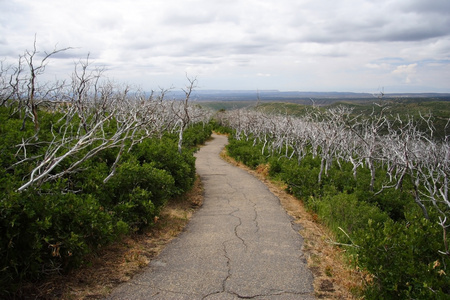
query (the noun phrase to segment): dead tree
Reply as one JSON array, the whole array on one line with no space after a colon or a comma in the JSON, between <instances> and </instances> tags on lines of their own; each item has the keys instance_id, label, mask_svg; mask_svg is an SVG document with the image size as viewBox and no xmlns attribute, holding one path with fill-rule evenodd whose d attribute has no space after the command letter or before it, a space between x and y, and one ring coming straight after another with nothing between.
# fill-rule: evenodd
<instances>
[{"instance_id":1,"label":"dead tree","mask_svg":"<svg viewBox=\"0 0 450 300\"><path fill-rule=\"evenodd\" d=\"M55 46L55 49L49 53L45 52L43 57L36 65L35 59L39 53L36 47L36 37L33 44L33 48L31 51L27 50L25 52L19 59L18 76L22 70L21 65L21 61L25 60L28 67L29 75L24 78L27 87L25 103L26 112L31 118L34 124L36 133L39 129L38 107L41 102L46 99L42 96L47 93L42 90L46 87L40 85L37 80L38 80L38 76L42 75L44 72L50 57L64 51L71 49L70 47L66 48L58 49ZM22 91L18 90L17 93L22 93ZM39 100L38 98L39 94L41 94Z\"/></svg>"},{"instance_id":2,"label":"dead tree","mask_svg":"<svg viewBox=\"0 0 450 300\"><path fill-rule=\"evenodd\" d=\"M191 121L191 117L189 103L190 98L193 91L196 87L197 79L193 78L186 77L189 83L184 90L185 95L185 99L181 103L181 105L173 105L173 113L177 116L178 120L177 124L179 137L178 140L178 152L180 153L182 152L183 136L185 130Z\"/></svg>"}]
</instances>

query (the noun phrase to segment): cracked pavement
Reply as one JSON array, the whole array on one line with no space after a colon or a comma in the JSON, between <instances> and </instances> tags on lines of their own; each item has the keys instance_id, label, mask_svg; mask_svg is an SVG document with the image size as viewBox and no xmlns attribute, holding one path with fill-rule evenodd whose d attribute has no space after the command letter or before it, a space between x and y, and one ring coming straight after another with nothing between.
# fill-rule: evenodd
<instances>
[{"instance_id":1,"label":"cracked pavement","mask_svg":"<svg viewBox=\"0 0 450 300\"><path fill-rule=\"evenodd\" d=\"M219 154L227 142L227 136L213 135L213 140L209 141L197 154L196 167L204 186L204 204L194 215L183 233L166 246L159 256L153 260L145 271L114 290L108 299L291 299L314 299L313 276L307 267L306 260L301 250L303 240L291 224L292 220L281 206L278 198L272 194L264 184L245 171L231 165L220 158Z\"/></svg>"}]
</instances>

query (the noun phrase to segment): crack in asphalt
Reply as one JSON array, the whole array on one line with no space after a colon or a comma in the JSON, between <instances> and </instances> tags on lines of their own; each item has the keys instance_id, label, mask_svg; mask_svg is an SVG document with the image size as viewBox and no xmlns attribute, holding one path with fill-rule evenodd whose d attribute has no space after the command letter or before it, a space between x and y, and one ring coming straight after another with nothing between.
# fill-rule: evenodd
<instances>
[{"instance_id":1,"label":"crack in asphalt","mask_svg":"<svg viewBox=\"0 0 450 300\"><path fill-rule=\"evenodd\" d=\"M270 293L259 294L248 296L244 296L232 291L219 291L221 292L216 292L206 295L201 299L206 299L211 296L221 294L227 294L235 296L240 299L253 299L261 297L268 297L286 295L304 296L308 296L311 294L307 292L302 293L298 292L294 292L282 291Z\"/></svg>"},{"instance_id":2,"label":"crack in asphalt","mask_svg":"<svg viewBox=\"0 0 450 300\"><path fill-rule=\"evenodd\" d=\"M245 248L245 251L247 251L248 247L244 239L239 235L238 231L238 227L242 226L242 220L241 218L234 215L233 216L234 211L233 213L229 214L239 220L239 223L235 226L234 231L235 236L241 241ZM240 211L238 210L234 212L236 212Z\"/></svg>"},{"instance_id":3,"label":"crack in asphalt","mask_svg":"<svg viewBox=\"0 0 450 300\"><path fill-rule=\"evenodd\" d=\"M231 203L230 198L227 198L228 204L231 208L235 208L234 209L233 211L229 213L229 215L237 219L239 223L234 227L234 233L237 238L241 241L244 246L246 251L247 251L248 247L244 239L239 235L238 230L239 227L242 226L242 219L238 216L237 216L234 214L240 211L240 208L235 206ZM235 193L239 192L230 184L227 177L227 181L226 182L227 184L234 193Z\"/></svg>"},{"instance_id":4,"label":"crack in asphalt","mask_svg":"<svg viewBox=\"0 0 450 300\"><path fill-rule=\"evenodd\" d=\"M226 277L222 282L222 290L223 292L226 291L226 283L231 276L232 276L231 263L231 258L230 258L226 249L226 245L227 241L226 241L224 242L223 243L223 247L224 255L227 260L227 269L228 273Z\"/></svg>"},{"instance_id":5,"label":"crack in asphalt","mask_svg":"<svg viewBox=\"0 0 450 300\"><path fill-rule=\"evenodd\" d=\"M267 297L284 295L288 295L288 294L301 296L302 295L311 295L307 292L301 293L302 292L280 291L276 291L260 294L245 296L233 291L226 291L226 281L232 276L230 263L231 259L228 255L226 248L226 243L231 241L229 240L224 242L223 243L223 247L224 255L227 259L228 274L222 283L222 289L202 296L201 299L206 299L212 296L220 294L226 294L233 295L240 299L254 299L260 297ZM156 286L145 284L133 282L132 285L146 287L151 288L158 291L151 295L151 297L158 296L161 292L187 296L192 297L198 297L202 295L194 293L186 293L165 289L160 288Z\"/></svg>"},{"instance_id":6,"label":"crack in asphalt","mask_svg":"<svg viewBox=\"0 0 450 300\"><path fill-rule=\"evenodd\" d=\"M227 268L227 276L223 279L222 284L222 288L220 291L216 291L203 296L202 299L205 299L213 295L221 294L224 293L228 293L226 290L226 283L231 276L232 276L231 267L231 259L228 254L226 247L226 243L231 241L229 240L222 242L222 249L224 253L223 255L226 259L227 260L226 264Z\"/></svg>"},{"instance_id":7,"label":"crack in asphalt","mask_svg":"<svg viewBox=\"0 0 450 300\"><path fill-rule=\"evenodd\" d=\"M251 203L252 207L253 207L254 215L252 222L255 223L255 227L256 227L255 233L258 233L259 231L258 214L257 208L257 204L255 202L248 198L246 194L243 194L244 198Z\"/></svg>"}]
</instances>

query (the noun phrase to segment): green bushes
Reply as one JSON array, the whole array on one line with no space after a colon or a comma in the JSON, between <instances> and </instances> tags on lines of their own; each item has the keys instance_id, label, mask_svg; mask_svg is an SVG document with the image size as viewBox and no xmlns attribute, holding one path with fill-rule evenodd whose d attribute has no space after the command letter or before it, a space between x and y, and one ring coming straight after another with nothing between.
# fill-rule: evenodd
<instances>
[{"instance_id":1,"label":"green bushes","mask_svg":"<svg viewBox=\"0 0 450 300\"><path fill-rule=\"evenodd\" d=\"M165 170L159 169L152 163L139 164L136 160L130 159L119 167L116 174L102 186L101 192L97 197L100 203L106 207L110 207L115 217L129 224L138 229L150 224L155 216L159 213L159 209L163 206L172 194L174 186L174 178Z\"/></svg>"},{"instance_id":2,"label":"green bushes","mask_svg":"<svg viewBox=\"0 0 450 300\"><path fill-rule=\"evenodd\" d=\"M232 132L233 130L229 127L221 125L221 122L217 120L213 119L211 122L212 127L213 125L213 130L218 133L223 134L232 134ZM225 110L220 110L219 112L219 116L220 118L220 113L223 113L224 111Z\"/></svg>"},{"instance_id":3,"label":"green bushes","mask_svg":"<svg viewBox=\"0 0 450 300\"><path fill-rule=\"evenodd\" d=\"M214 125L214 124L213 120L211 122L207 124L203 123L197 123L192 125L185 130L183 140L183 145L186 147L190 148L194 148L198 145L204 144L206 140L210 138L211 136Z\"/></svg>"},{"instance_id":4,"label":"green bushes","mask_svg":"<svg viewBox=\"0 0 450 300\"><path fill-rule=\"evenodd\" d=\"M238 161L239 161L252 168L256 168L257 166L265 161L265 157L261 154L262 150L262 146L260 144L253 146L251 141L231 139L226 147L229 154Z\"/></svg>"},{"instance_id":5,"label":"green bushes","mask_svg":"<svg viewBox=\"0 0 450 300\"><path fill-rule=\"evenodd\" d=\"M151 163L156 168L167 171L174 180L173 185L170 189L171 193L171 196L178 195L191 188L193 184L195 176L195 159L192 154L192 151L187 150L178 154L176 141L175 141L166 137L160 140L144 140L141 144L137 145L134 151L136 157L140 164L144 164Z\"/></svg>"},{"instance_id":6,"label":"green bushes","mask_svg":"<svg viewBox=\"0 0 450 300\"><path fill-rule=\"evenodd\" d=\"M368 299L449 299L450 287L447 267L450 262L449 256L439 255L437 251L442 247L442 228L436 223L423 218L419 213L411 213L406 215L406 221L396 222L389 220L383 223L370 223L364 234L358 235L357 242L361 248L361 253L358 257L359 264L374 275L374 284L369 287L366 294Z\"/></svg>"},{"instance_id":7,"label":"green bushes","mask_svg":"<svg viewBox=\"0 0 450 300\"><path fill-rule=\"evenodd\" d=\"M319 217L336 235L338 242L347 244L351 244L352 241L349 237L355 238L367 229L369 223L381 224L386 221L387 221L388 217L386 213L382 211L377 207L370 204L364 201L359 201L355 194L338 193L338 194L326 196L319 200L317 202L315 210L319 216Z\"/></svg>"},{"instance_id":8,"label":"green bushes","mask_svg":"<svg viewBox=\"0 0 450 300\"><path fill-rule=\"evenodd\" d=\"M0 225L2 233L0 241L0 261L2 266L0 280L2 288L0 292L2 294L12 289L11 285L17 284L23 279L36 279L48 273L63 272L81 263L85 254L99 246L111 241L115 236L113 217L90 195L77 195L72 193L62 194L53 193L44 195L38 191L31 189L18 194L14 192L3 196L0 205L1 220Z\"/></svg>"},{"instance_id":9,"label":"green bushes","mask_svg":"<svg viewBox=\"0 0 450 300\"><path fill-rule=\"evenodd\" d=\"M161 138L145 139L123 155L117 165L113 166L120 148L107 148L81 163L76 170L61 178L48 181L36 187L33 185L19 193L17 190L34 167L31 160L14 165L24 153L18 153L18 146L25 139L34 136L34 127L27 123L24 130L20 131L22 121L16 116L10 117L6 108L0 106L0 211L0 292L0 297L12 295L24 280L36 280L53 273L65 272L81 264L87 254L131 231L137 231L152 225L161 208L171 197L182 194L191 188L195 179L195 159L193 155L195 143L202 143L211 135L211 126L200 124L189 127L186 131L185 147L180 154L177 148L178 136L167 134ZM40 130L33 140L35 145L27 148L27 157L43 157L52 135L49 130L59 116L55 114L40 112ZM88 147L79 152L78 156L70 157L53 171L58 173L73 160L83 156L90 148ZM113 170L113 175L104 181Z\"/></svg>"},{"instance_id":10,"label":"green bushes","mask_svg":"<svg viewBox=\"0 0 450 300\"><path fill-rule=\"evenodd\" d=\"M335 234L337 243L348 244L346 252L358 266L370 272L374 277L373 283L368 283L365 294L367 299L450 299L450 278L449 273L450 257L444 254L444 244L450 244L448 234L443 244L443 229L438 223L438 214L433 213L433 206L429 204L430 220L425 219L419 207L414 201L414 188L406 176L402 187L398 189L388 188L381 191L386 172L380 165L377 170L374 191L370 190L371 175L369 170L360 166L355 180L350 163L334 162L326 175L322 176L322 181L318 183L318 175L320 171L320 158L307 154L300 162L283 157L261 155L261 145L252 146L252 141L240 141L230 138L228 154L253 168L262 163L269 165L269 176L286 182L288 191L303 201Z\"/></svg>"},{"instance_id":11,"label":"green bushes","mask_svg":"<svg viewBox=\"0 0 450 300\"><path fill-rule=\"evenodd\" d=\"M306 199L313 197L318 196L320 191L320 185L317 180L319 172L319 162L311 157L307 158L309 159L304 159L303 163L300 167L296 161L292 160L283 159L278 176L282 180L287 183L288 187L288 191L294 195L299 198ZM272 166L269 167L272 169Z\"/></svg>"}]
</instances>

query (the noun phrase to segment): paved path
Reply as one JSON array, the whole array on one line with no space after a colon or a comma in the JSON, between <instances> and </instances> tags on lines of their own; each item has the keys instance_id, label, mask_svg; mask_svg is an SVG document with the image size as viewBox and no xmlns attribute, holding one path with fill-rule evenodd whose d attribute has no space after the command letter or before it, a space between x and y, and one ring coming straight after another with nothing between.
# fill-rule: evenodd
<instances>
[{"instance_id":1,"label":"paved path","mask_svg":"<svg viewBox=\"0 0 450 300\"><path fill-rule=\"evenodd\" d=\"M149 268L115 290L109 299L288 299L314 299L313 278L306 266L306 262L301 251L302 239L291 223L291 219L282 208L278 198L273 195L264 184L246 172L223 161L218 155L228 141L225 136L213 135L214 139L206 144L197 154L196 167L204 186L204 204L194 215L184 232L170 243L155 260L151 262Z\"/></svg>"}]
</instances>

